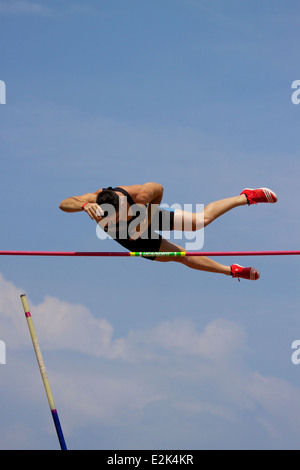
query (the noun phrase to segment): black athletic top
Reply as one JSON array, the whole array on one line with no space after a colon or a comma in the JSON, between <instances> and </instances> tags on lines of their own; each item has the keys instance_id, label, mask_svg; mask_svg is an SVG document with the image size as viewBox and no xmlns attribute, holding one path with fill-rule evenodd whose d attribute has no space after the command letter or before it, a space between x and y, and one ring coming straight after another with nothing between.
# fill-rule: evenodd
<instances>
[{"instance_id":1,"label":"black athletic top","mask_svg":"<svg viewBox=\"0 0 300 470\"><path fill-rule=\"evenodd\" d=\"M106 226L102 229L115 240L124 240L129 239L131 235L135 232L135 228L137 224L134 224L134 220L139 217L140 217L142 212L144 212L144 216L146 216L146 211L147 205L138 204L134 202L131 196L125 189L118 187L113 188L109 187L104 189L111 190L117 192L121 192L127 199L128 204L129 203L130 207L135 206L132 215L128 220L120 220L114 225L112 224L108 227ZM137 210L138 207L141 210Z\"/></svg>"},{"instance_id":2,"label":"black athletic top","mask_svg":"<svg viewBox=\"0 0 300 470\"><path fill-rule=\"evenodd\" d=\"M114 225L102 227L105 232L121 245L132 252L159 252L162 238L162 236L156 232L161 231L169 231L173 229L174 212L160 208L156 212L147 230L138 239L134 240L130 239L130 232L135 233L136 224L133 221L142 214L140 213L144 211L146 216L147 205L136 204L128 192L122 188L118 187L109 187L104 189L121 192L127 199L128 205L137 207L141 210L134 209L134 215L128 220L120 220ZM145 259L154 260L155 256L153 257L147 257Z\"/></svg>"}]
</instances>

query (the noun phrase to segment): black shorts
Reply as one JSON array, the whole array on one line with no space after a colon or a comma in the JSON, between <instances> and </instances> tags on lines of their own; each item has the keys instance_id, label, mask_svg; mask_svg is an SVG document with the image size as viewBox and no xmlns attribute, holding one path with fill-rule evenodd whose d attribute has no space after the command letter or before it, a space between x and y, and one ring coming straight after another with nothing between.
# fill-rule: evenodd
<instances>
[{"instance_id":1,"label":"black shorts","mask_svg":"<svg viewBox=\"0 0 300 470\"><path fill-rule=\"evenodd\" d=\"M163 237L156 232L163 231L172 231L174 224L174 210L167 210L159 208L156 213L148 229L148 232L144 238L139 238L136 240L125 239L121 239L115 238L115 241L127 249L131 252L159 252L161 244ZM146 259L153 260L157 257L143 257Z\"/></svg>"}]
</instances>

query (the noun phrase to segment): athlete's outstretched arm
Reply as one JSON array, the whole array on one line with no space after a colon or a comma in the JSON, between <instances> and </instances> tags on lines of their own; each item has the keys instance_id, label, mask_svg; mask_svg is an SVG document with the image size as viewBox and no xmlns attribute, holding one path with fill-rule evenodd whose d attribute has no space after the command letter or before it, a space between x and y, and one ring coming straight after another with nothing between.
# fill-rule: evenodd
<instances>
[{"instance_id":1,"label":"athlete's outstretched arm","mask_svg":"<svg viewBox=\"0 0 300 470\"><path fill-rule=\"evenodd\" d=\"M96 200L98 193L101 192L101 189L93 193L87 193L80 196L75 196L64 199L59 205L59 207L62 211L70 213L78 212L82 212L83 210L88 213L92 220L96 215L96 211L98 207ZM89 203L84 206L84 210L81 206L85 203Z\"/></svg>"}]
</instances>

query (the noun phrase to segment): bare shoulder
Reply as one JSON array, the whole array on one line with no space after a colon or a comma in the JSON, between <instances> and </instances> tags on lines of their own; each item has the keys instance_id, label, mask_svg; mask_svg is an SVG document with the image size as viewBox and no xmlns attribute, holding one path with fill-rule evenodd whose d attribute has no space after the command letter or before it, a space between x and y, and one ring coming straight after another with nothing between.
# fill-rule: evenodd
<instances>
[{"instance_id":1,"label":"bare shoulder","mask_svg":"<svg viewBox=\"0 0 300 470\"><path fill-rule=\"evenodd\" d=\"M150 182L141 185L121 186L120 187L126 190L130 195L136 203L147 204L152 202L158 198L161 200L163 193L163 188L161 184Z\"/></svg>"},{"instance_id":2,"label":"bare shoulder","mask_svg":"<svg viewBox=\"0 0 300 470\"><path fill-rule=\"evenodd\" d=\"M119 185L119 187L125 189L128 193L132 195L135 194L139 194L142 192L143 192L149 188L151 188L154 186L161 186L157 184L159 183L147 182L143 184L127 185Z\"/></svg>"},{"instance_id":3,"label":"bare shoulder","mask_svg":"<svg viewBox=\"0 0 300 470\"><path fill-rule=\"evenodd\" d=\"M133 199L143 190L143 185L120 185L117 187L119 187L125 190L130 194Z\"/></svg>"}]
</instances>

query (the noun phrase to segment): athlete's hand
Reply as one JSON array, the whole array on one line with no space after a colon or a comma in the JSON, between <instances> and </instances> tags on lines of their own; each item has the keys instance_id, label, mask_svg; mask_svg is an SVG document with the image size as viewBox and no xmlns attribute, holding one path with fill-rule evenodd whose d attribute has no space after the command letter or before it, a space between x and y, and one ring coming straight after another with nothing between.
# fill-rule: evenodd
<instances>
[{"instance_id":1,"label":"athlete's hand","mask_svg":"<svg viewBox=\"0 0 300 470\"><path fill-rule=\"evenodd\" d=\"M99 205L96 203L88 203L86 204L85 204L83 209L89 216L92 220L94 220L99 221L99 220L101 216L99 209L100 209Z\"/></svg>"}]
</instances>

